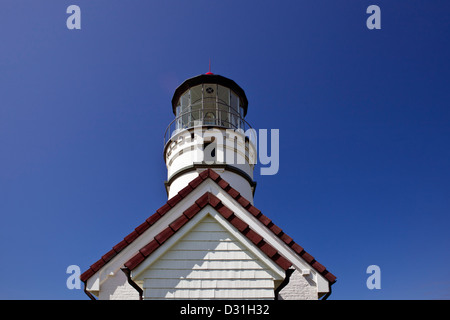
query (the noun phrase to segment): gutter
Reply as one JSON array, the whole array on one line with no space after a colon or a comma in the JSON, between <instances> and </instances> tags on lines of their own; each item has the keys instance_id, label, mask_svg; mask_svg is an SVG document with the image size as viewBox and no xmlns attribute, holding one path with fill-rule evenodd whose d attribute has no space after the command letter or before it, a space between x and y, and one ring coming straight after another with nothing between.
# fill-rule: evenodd
<instances>
[{"instance_id":1,"label":"gutter","mask_svg":"<svg viewBox=\"0 0 450 320\"><path fill-rule=\"evenodd\" d=\"M135 282L131 279L131 271L129 268L125 267L120 269L126 274L128 282L132 287L138 291L139 295L139 300L143 300L143 291L141 287Z\"/></svg>"}]
</instances>

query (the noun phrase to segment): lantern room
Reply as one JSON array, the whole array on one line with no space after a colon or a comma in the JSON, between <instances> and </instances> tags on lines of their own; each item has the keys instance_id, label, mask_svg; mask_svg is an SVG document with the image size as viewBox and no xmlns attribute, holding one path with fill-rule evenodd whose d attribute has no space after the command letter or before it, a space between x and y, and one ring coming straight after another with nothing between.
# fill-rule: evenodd
<instances>
[{"instance_id":1,"label":"lantern room","mask_svg":"<svg viewBox=\"0 0 450 320\"><path fill-rule=\"evenodd\" d=\"M209 72L186 80L175 91L172 101L172 106L175 119L171 124L168 129L165 136L165 142L181 130L198 126L213 126L231 129L241 129L244 131L250 127L244 120L247 110L248 102L244 90L232 80L219 75L215 75Z\"/></svg>"}]
</instances>

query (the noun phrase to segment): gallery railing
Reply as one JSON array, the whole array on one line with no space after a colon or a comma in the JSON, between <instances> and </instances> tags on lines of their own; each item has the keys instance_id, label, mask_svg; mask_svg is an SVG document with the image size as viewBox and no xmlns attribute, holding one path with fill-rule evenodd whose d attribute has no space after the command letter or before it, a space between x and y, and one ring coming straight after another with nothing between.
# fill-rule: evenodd
<instances>
[{"instance_id":1,"label":"gallery railing","mask_svg":"<svg viewBox=\"0 0 450 320\"><path fill-rule=\"evenodd\" d=\"M225 110L220 110L220 103L218 108L207 108L187 111L177 116L168 126L164 135L164 145L174 136L183 131L191 128L202 127L214 127L232 129L247 136L252 143L256 144L256 133L248 122L243 119L237 112Z\"/></svg>"}]
</instances>

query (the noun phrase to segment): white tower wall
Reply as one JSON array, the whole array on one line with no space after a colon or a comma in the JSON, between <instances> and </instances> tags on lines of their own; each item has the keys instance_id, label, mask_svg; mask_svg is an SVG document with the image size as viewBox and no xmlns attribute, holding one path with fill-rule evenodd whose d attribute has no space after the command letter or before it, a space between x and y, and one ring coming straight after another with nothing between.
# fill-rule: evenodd
<instances>
[{"instance_id":1,"label":"white tower wall","mask_svg":"<svg viewBox=\"0 0 450 320\"><path fill-rule=\"evenodd\" d=\"M165 160L168 172L167 181L167 189L169 198L173 197L191 181L203 170L208 167L214 169L248 200L253 202L253 194L254 190L253 175L254 165L256 162L256 149L243 132L217 127L212 128L202 127L187 129L175 134L166 145L165 150ZM213 148L216 155L212 158L208 158L208 154Z\"/></svg>"}]
</instances>

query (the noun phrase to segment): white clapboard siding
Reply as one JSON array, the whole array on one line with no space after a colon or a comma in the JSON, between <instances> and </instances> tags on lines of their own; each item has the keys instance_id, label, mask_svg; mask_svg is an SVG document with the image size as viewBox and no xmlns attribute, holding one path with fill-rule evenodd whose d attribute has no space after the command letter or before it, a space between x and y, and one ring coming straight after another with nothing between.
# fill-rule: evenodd
<instances>
[{"instance_id":1,"label":"white clapboard siding","mask_svg":"<svg viewBox=\"0 0 450 320\"><path fill-rule=\"evenodd\" d=\"M233 242L229 241L196 241L184 240L177 243L177 249L175 250L182 251L202 251L206 250L223 251L235 250L239 251L243 249L237 244Z\"/></svg>"},{"instance_id":2,"label":"white clapboard siding","mask_svg":"<svg viewBox=\"0 0 450 320\"><path fill-rule=\"evenodd\" d=\"M180 276L175 279L268 279L266 278L273 279L267 272L266 270L209 270L209 272L205 272L205 270L192 270L191 272L187 272L184 270L180 270L178 273ZM158 269L154 270L150 268L150 269L146 271L145 277L149 279L170 279L174 278L176 271L167 269L163 270ZM184 275L181 273L183 272L187 273Z\"/></svg>"},{"instance_id":3,"label":"white clapboard siding","mask_svg":"<svg viewBox=\"0 0 450 320\"><path fill-rule=\"evenodd\" d=\"M153 269L173 269L177 270L182 269L186 270L209 269L221 270L222 269L227 270L231 270L238 269L236 270L247 269L258 269L260 266L257 261L251 260L211 260L170 260L165 259L163 260L159 260L153 264Z\"/></svg>"},{"instance_id":4,"label":"white clapboard siding","mask_svg":"<svg viewBox=\"0 0 450 320\"><path fill-rule=\"evenodd\" d=\"M148 299L159 299L163 298L168 299L229 299L273 299L273 290L261 289L253 289L249 290L247 289L179 289L175 290L159 289L145 289L144 296Z\"/></svg>"},{"instance_id":5,"label":"white clapboard siding","mask_svg":"<svg viewBox=\"0 0 450 320\"><path fill-rule=\"evenodd\" d=\"M252 257L245 251L230 250L226 251L217 251L207 250L189 251L171 250L164 255L160 260L207 260L211 261L216 260L252 260Z\"/></svg>"},{"instance_id":6,"label":"white clapboard siding","mask_svg":"<svg viewBox=\"0 0 450 320\"><path fill-rule=\"evenodd\" d=\"M262 279L259 281L254 281L254 279L208 279L146 279L144 283L144 287L159 288L157 289L164 288L172 289L174 288L181 289L202 288L200 289L209 288L226 288L266 288L273 289L273 279Z\"/></svg>"},{"instance_id":7,"label":"white clapboard siding","mask_svg":"<svg viewBox=\"0 0 450 320\"><path fill-rule=\"evenodd\" d=\"M259 260L228 231L224 228L213 217L207 216L144 271L144 298L149 299L274 299L274 280L266 265Z\"/></svg>"},{"instance_id":8,"label":"white clapboard siding","mask_svg":"<svg viewBox=\"0 0 450 320\"><path fill-rule=\"evenodd\" d=\"M199 232L191 232L186 235L186 240L195 241L216 241L220 240L221 242L228 241L232 241L231 236L227 231L219 232L221 231L212 231L208 232L203 231Z\"/></svg>"}]
</instances>

